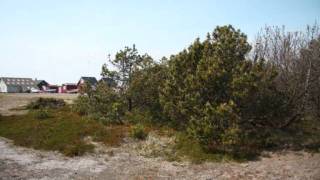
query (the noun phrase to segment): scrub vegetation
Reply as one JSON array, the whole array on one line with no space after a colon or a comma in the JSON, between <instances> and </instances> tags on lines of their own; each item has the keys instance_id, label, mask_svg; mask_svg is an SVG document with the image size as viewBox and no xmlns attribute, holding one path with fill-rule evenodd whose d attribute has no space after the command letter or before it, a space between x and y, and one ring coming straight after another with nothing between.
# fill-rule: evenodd
<instances>
[{"instance_id":1,"label":"scrub vegetation","mask_svg":"<svg viewBox=\"0 0 320 180\"><path fill-rule=\"evenodd\" d=\"M7 116L2 116L0 120L0 136L2 136L13 140L16 145L31 147L37 149L58 151L68 156L75 156L82 155L87 152L92 152L94 148L93 145L85 141L85 137L92 137L94 141L100 142L112 146L116 146L120 144L128 129L126 126L111 126L107 127L97 121L88 119L87 117L82 117L70 111L70 108L66 107L52 110L46 110L45 116L43 112L39 113L39 110L31 111L27 115ZM49 117L46 116L48 112Z\"/></svg>"}]
</instances>

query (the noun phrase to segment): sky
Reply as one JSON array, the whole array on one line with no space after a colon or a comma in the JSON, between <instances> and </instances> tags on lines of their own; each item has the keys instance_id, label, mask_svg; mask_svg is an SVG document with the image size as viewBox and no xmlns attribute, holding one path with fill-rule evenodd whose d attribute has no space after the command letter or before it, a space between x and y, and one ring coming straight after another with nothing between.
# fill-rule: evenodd
<instances>
[{"instance_id":1,"label":"sky","mask_svg":"<svg viewBox=\"0 0 320 180\"><path fill-rule=\"evenodd\" d=\"M212 32L217 25L225 25L230 24L248 35L249 41L253 40L258 31L266 25L285 25L288 31L303 30L309 24L320 23L320 0L196 0L133 0L129 1L119 0L115 1L103 0L0 0L0 77L26 77L43 79L52 84L56 84L77 82L80 76L94 76L99 78L102 64L107 62L107 54L114 56L116 52L134 43L141 54L147 53L155 59L177 53L190 45L197 37L204 38L207 32Z\"/></svg>"}]
</instances>

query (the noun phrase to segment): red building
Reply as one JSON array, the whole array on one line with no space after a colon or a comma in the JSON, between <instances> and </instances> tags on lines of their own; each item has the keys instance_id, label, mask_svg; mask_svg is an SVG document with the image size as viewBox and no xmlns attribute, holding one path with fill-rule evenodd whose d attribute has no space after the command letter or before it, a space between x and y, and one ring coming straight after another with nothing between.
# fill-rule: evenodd
<instances>
[{"instance_id":1,"label":"red building","mask_svg":"<svg viewBox=\"0 0 320 180\"><path fill-rule=\"evenodd\" d=\"M49 85L48 84L47 89L44 90L44 92L51 93L58 93L59 86L57 85Z\"/></svg>"},{"instance_id":2,"label":"red building","mask_svg":"<svg viewBox=\"0 0 320 180\"><path fill-rule=\"evenodd\" d=\"M78 91L78 89L77 84L73 83L64 83L66 84L61 84L63 85L59 87L58 92L61 93L77 93Z\"/></svg>"}]
</instances>

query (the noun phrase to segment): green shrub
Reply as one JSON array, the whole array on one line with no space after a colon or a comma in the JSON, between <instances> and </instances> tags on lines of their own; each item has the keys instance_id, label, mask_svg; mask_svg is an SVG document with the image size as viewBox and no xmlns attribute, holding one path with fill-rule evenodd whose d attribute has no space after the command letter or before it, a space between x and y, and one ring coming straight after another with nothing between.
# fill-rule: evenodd
<instances>
[{"instance_id":1,"label":"green shrub","mask_svg":"<svg viewBox=\"0 0 320 180\"><path fill-rule=\"evenodd\" d=\"M144 140L148 135L147 131L146 131L144 126L142 124L138 124L136 125L132 128L131 133L132 137L133 137L140 140Z\"/></svg>"},{"instance_id":2,"label":"green shrub","mask_svg":"<svg viewBox=\"0 0 320 180\"><path fill-rule=\"evenodd\" d=\"M207 39L202 42L198 39L187 49L170 59L166 82L160 92L160 101L165 112L177 129L187 129L190 136L197 140L202 147L208 151L225 153L238 155L251 154L263 146L263 141L271 134L264 132L268 129L280 129L287 123L287 116L291 114L292 109L288 104L289 98L280 91L275 84L275 79L277 76L277 71L276 67L261 59L254 61L246 59L246 56L249 52L251 48L247 40L246 35L235 29L231 26L224 26L215 28L212 34L208 34Z\"/></svg>"},{"instance_id":3,"label":"green shrub","mask_svg":"<svg viewBox=\"0 0 320 180\"><path fill-rule=\"evenodd\" d=\"M120 101L114 101L116 102L111 102L111 106L110 110L106 115L106 116L109 121L109 123L114 123L119 124L119 123L121 124L122 123L122 119L120 118L123 118L124 114L124 104Z\"/></svg>"},{"instance_id":4,"label":"green shrub","mask_svg":"<svg viewBox=\"0 0 320 180\"><path fill-rule=\"evenodd\" d=\"M161 87L164 82L167 68L165 65L159 64L154 63L154 65L135 72L133 76L128 90L128 94L132 100L133 110L140 110L139 115L147 115L148 121L156 123L163 122L167 119L163 117L162 108L159 99L159 94Z\"/></svg>"},{"instance_id":5,"label":"green shrub","mask_svg":"<svg viewBox=\"0 0 320 180\"><path fill-rule=\"evenodd\" d=\"M50 118L51 117L47 109L43 108L42 108L40 109L39 109L35 111L35 115L36 119L41 119L39 120Z\"/></svg>"},{"instance_id":6,"label":"green shrub","mask_svg":"<svg viewBox=\"0 0 320 180\"><path fill-rule=\"evenodd\" d=\"M95 91L91 91L85 95L79 96L75 101L73 107L74 111L81 115L87 115L93 119L103 122L105 124L122 124L122 119L124 115L124 109L125 105L117 92L113 89L109 87L104 83L99 83Z\"/></svg>"},{"instance_id":7,"label":"green shrub","mask_svg":"<svg viewBox=\"0 0 320 180\"><path fill-rule=\"evenodd\" d=\"M90 113L88 116L89 118L94 120L105 125L110 125L115 124L113 120L107 117L100 113Z\"/></svg>"},{"instance_id":8,"label":"green shrub","mask_svg":"<svg viewBox=\"0 0 320 180\"><path fill-rule=\"evenodd\" d=\"M29 104L27 106L28 109L34 109L47 108L51 108L55 109L60 108L66 105L64 101L65 100L60 99L50 98L40 98L36 100L37 101L32 102Z\"/></svg>"},{"instance_id":9,"label":"green shrub","mask_svg":"<svg viewBox=\"0 0 320 180\"><path fill-rule=\"evenodd\" d=\"M96 109L97 110L93 110L88 113L88 117L102 123L106 125L117 124L122 124L122 119L121 119L123 116L122 109L121 111L122 106L120 103L114 102L116 103L104 104L104 106L108 106L107 108L111 111L107 112L102 112ZM92 109L92 107L89 108ZM103 106L102 103L101 105Z\"/></svg>"},{"instance_id":10,"label":"green shrub","mask_svg":"<svg viewBox=\"0 0 320 180\"><path fill-rule=\"evenodd\" d=\"M152 116L150 112L137 110L138 109L135 109L130 112L126 112L125 115L124 119L129 122L133 124L137 124L141 123L144 124L153 123L152 118Z\"/></svg>"},{"instance_id":11,"label":"green shrub","mask_svg":"<svg viewBox=\"0 0 320 180\"><path fill-rule=\"evenodd\" d=\"M198 119L193 118L190 123L188 130L189 134L196 139L203 145L206 150L211 151L221 151L230 152L235 150L234 147L240 146L241 138L241 131L237 126L237 122L239 122L239 118L234 111L234 104L231 102L219 105L217 108L208 103L205 107L202 117Z\"/></svg>"},{"instance_id":12,"label":"green shrub","mask_svg":"<svg viewBox=\"0 0 320 180\"><path fill-rule=\"evenodd\" d=\"M176 134L176 138L174 148L176 152L175 157L176 155L175 159L178 160L182 158L185 158L193 163L201 163L207 161L221 161L224 159L229 159L229 157L230 156L219 153L214 153L206 151L203 147L202 144L200 144L198 140L188 134L184 132L181 132Z\"/></svg>"},{"instance_id":13,"label":"green shrub","mask_svg":"<svg viewBox=\"0 0 320 180\"><path fill-rule=\"evenodd\" d=\"M66 146L64 150L63 149L63 154L66 154L64 155L72 157L75 156L80 156L84 154L89 152L93 152L94 146L95 145L89 144L84 143L86 142L80 141L76 141L76 142L69 144L71 145Z\"/></svg>"},{"instance_id":14,"label":"green shrub","mask_svg":"<svg viewBox=\"0 0 320 180\"><path fill-rule=\"evenodd\" d=\"M81 96L78 96L76 100L74 100L74 102L72 106L72 110L80 115L88 115L89 113L89 107L90 109L89 104L90 106L89 101L89 100L88 96L83 95L79 95Z\"/></svg>"}]
</instances>

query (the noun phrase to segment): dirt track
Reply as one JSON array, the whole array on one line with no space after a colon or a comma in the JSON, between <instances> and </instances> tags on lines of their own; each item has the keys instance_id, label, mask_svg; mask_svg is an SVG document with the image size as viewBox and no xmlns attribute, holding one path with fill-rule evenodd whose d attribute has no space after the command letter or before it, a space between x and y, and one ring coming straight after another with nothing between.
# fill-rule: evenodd
<instances>
[{"instance_id":1,"label":"dirt track","mask_svg":"<svg viewBox=\"0 0 320 180\"><path fill-rule=\"evenodd\" d=\"M133 141L128 141L120 147L116 148L105 147L97 144L97 152L94 154L86 155L82 157L70 158L65 157L58 153L54 152L46 152L14 146L10 140L4 138L0 138L0 179L201 179L289 179L320 179L320 154L311 154L303 151L297 152L286 151L279 153L267 153L268 156L262 157L260 160L243 163L206 163L197 165L186 162L169 162L159 158L148 158L141 156L139 150L136 149L138 143ZM19 111L10 111L10 109L24 105L38 97L53 97L65 99L69 101L75 98L75 95L39 94L0 94L0 113L6 114L22 113ZM147 144L153 139L149 137L144 143Z\"/></svg>"}]
</instances>

